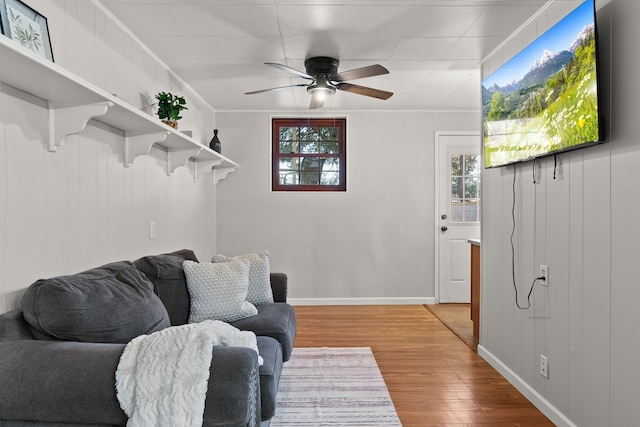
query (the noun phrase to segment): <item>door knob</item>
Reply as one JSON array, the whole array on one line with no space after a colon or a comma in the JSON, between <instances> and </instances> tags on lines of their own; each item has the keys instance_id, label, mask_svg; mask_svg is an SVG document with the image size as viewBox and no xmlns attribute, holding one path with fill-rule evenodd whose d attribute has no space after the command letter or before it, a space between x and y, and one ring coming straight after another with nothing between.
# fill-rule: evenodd
<instances>
[{"instance_id":1,"label":"door knob","mask_svg":"<svg viewBox=\"0 0 640 427\"><path fill-rule=\"evenodd\" d=\"M440 227L441 231L445 232L446 230L447 232L448 228L446 225L444 225Z\"/></svg>"},{"instance_id":2,"label":"door knob","mask_svg":"<svg viewBox=\"0 0 640 427\"><path fill-rule=\"evenodd\" d=\"M447 215L446 214L442 214L441 217L441 219L445 220L446 218L447 220Z\"/></svg>"}]
</instances>

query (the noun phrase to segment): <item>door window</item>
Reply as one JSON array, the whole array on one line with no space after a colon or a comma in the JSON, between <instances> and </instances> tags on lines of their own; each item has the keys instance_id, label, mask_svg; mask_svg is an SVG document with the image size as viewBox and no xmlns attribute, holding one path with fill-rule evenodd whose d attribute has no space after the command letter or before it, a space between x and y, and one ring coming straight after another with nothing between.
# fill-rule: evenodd
<instances>
[{"instance_id":1,"label":"door window","mask_svg":"<svg viewBox=\"0 0 640 427\"><path fill-rule=\"evenodd\" d=\"M451 222L480 222L480 211L479 207L480 201L480 179L479 156L475 154L452 154L450 164L450 180L451 184L450 199Z\"/></svg>"}]
</instances>

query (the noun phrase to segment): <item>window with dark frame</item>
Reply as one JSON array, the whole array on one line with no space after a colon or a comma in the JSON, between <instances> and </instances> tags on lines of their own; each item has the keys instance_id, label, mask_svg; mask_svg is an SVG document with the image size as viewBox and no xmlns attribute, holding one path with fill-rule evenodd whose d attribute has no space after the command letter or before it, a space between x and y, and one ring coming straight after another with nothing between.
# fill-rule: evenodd
<instances>
[{"instance_id":1,"label":"window with dark frame","mask_svg":"<svg viewBox=\"0 0 640 427\"><path fill-rule=\"evenodd\" d=\"M272 123L272 191L346 191L346 118L273 118Z\"/></svg>"}]
</instances>

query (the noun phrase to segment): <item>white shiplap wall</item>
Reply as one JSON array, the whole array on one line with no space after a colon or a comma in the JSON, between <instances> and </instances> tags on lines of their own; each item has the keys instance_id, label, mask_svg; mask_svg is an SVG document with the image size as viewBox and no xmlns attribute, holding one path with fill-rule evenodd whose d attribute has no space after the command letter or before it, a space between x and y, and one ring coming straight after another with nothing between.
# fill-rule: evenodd
<instances>
[{"instance_id":1,"label":"white shiplap wall","mask_svg":"<svg viewBox=\"0 0 640 427\"><path fill-rule=\"evenodd\" d=\"M602 76L603 114L607 131L604 144L560 155L558 159L557 179L553 180L554 164L552 157L537 162L537 181L533 183L533 163L483 171L482 285L481 306L481 354L499 369L558 424L601 427L637 425L638 388L640 376L635 359L640 349L640 312L636 307L640 292L637 282L637 242L640 232L636 213L640 203L636 165L640 164L637 104L640 94L638 79L640 61L636 53L640 32L637 20L640 15L640 4L634 0L597 1ZM554 2L483 65L483 73L489 73L581 2ZM509 242L511 230L512 185L516 169L516 280L522 304L541 263L550 267L550 287L535 285L531 310L516 309L511 274L511 250ZM545 379L538 374L540 353L549 357L550 379Z\"/></svg>"},{"instance_id":2,"label":"white shiplap wall","mask_svg":"<svg viewBox=\"0 0 640 427\"><path fill-rule=\"evenodd\" d=\"M149 156L138 157L128 169L122 163L123 134L119 130L91 120L82 135L69 137L63 146L54 153L47 151L48 114L46 102L0 83L0 313L18 307L23 289L39 278L72 273L113 261L136 258L144 255L184 248L194 249L198 256L206 259L215 252L215 188L210 174L195 183L192 163L179 169L170 177L166 172L166 152L154 147ZM205 141L213 126L214 111L142 47L94 2L78 0L53 1L33 0L28 3L47 16L56 63L82 78L117 95L138 108L143 108L143 94L169 90L186 95L190 109L180 124L182 129L192 129L195 138ZM149 221L156 221L157 239L149 240Z\"/></svg>"},{"instance_id":3,"label":"white shiplap wall","mask_svg":"<svg viewBox=\"0 0 640 427\"><path fill-rule=\"evenodd\" d=\"M218 188L217 217L218 251L230 255L267 249L271 252L272 270L287 272L290 281L289 296L293 304L369 304L434 302L434 259L435 221L434 140L436 131L477 131L480 121L480 113L422 112L352 112L337 115L347 117L347 193L271 192L271 115L266 112L245 113L216 112L224 152L243 166ZM288 116L305 117L308 113L296 112Z\"/></svg>"}]
</instances>

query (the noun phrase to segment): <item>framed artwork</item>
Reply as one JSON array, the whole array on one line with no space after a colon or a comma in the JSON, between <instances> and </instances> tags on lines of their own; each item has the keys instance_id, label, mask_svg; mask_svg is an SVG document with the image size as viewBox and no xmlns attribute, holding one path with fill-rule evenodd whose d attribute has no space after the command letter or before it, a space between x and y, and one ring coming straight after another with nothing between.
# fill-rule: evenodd
<instances>
[{"instance_id":1,"label":"framed artwork","mask_svg":"<svg viewBox=\"0 0 640 427\"><path fill-rule=\"evenodd\" d=\"M46 17L19 0L0 0L0 29L4 35L10 38L30 51L37 56L53 61L53 56Z\"/></svg>"}]
</instances>

